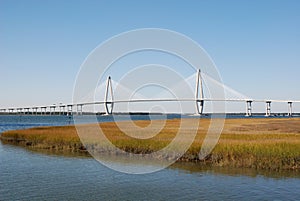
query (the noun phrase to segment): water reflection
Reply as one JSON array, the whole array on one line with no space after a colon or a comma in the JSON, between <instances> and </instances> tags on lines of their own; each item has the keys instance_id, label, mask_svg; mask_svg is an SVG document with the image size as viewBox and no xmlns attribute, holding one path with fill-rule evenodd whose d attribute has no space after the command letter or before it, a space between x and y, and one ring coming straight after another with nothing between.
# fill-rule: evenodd
<instances>
[{"instance_id":1,"label":"water reflection","mask_svg":"<svg viewBox=\"0 0 300 201\"><path fill-rule=\"evenodd\" d=\"M191 162L185 162L179 161L168 167L170 169L176 170L186 174L192 174L207 173L217 175L237 176L242 176L253 177L253 178L262 176L268 178L280 179L289 178L296 178L300 179L300 172L297 170L285 170L277 171L257 169L245 168L221 167L216 167L209 165ZM72 152L61 150L35 149L36 148L29 149L26 147L23 151L39 155L48 155L48 156L64 158L93 159L88 152ZM136 161L136 163L131 163L135 160L130 160L130 164L128 161L126 156L122 157L113 155L104 154L101 158L107 162L117 166L123 166L127 168L136 168L136 166L142 167L143 166L150 166L161 165L161 162L154 163L156 162L149 159L148 164L141 164L141 161ZM11 149L17 148L11 145L5 145L0 141L3 146L7 146L13 148Z\"/></svg>"},{"instance_id":2,"label":"water reflection","mask_svg":"<svg viewBox=\"0 0 300 201\"><path fill-rule=\"evenodd\" d=\"M194 174L192 173L209 173L218 175L239 176L256 177L263 176L263 177L280 179L287 178L300 178L300 173L299 171L287 170L277 171L263 170L259 170L248 168L243 168L221 167L214 167L207 165L202 165L198 163L186 162L177 162L168 168L175 169L185 172L186 173Z\"/></svg>"}]
</instances>

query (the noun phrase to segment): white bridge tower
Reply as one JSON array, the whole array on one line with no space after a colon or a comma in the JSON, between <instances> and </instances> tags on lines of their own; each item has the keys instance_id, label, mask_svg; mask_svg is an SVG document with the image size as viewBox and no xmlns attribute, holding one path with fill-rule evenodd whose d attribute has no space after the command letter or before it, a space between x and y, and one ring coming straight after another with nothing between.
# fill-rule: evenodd
<instances>
[{"instance_id":1,"label":"white bridge tower","mask_svg":"<svg viewBox=\"0 0 300 201\"><path fill-rule=\"evenodd\" d=\"M103 105L105 105L105 109L106 115L108 115L112 114L113 110L114 103L113 92L112 86L111 77L109 76L106 83L105 100L104 99L105 104ZM109 95L110 92L110 97Z\"/></svg>"},{"instance_id":2,"label":"white bridge tower","mask_svg":"<svg viewBox=\"0 0 300 201\"><path fill-rule=\"evenodd\" d=\"M198 69L196 77L196 83L195 94L196 114L201 115L203 114L204 104L204 100L203 85L201 73L201 71L202 70Z\"/></svg>"}]
</instances>

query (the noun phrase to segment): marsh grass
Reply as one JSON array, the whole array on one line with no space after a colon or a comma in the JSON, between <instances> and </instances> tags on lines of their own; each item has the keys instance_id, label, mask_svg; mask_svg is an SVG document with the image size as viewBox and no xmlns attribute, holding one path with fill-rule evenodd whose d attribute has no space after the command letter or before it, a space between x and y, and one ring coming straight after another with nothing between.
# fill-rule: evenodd
<instances>
[{"instance_id":1,"label":"marsh grass","mask_svg":"<svg viewBox=\"0 0 300 201\"><path fill-rule=\"evenodd\" d=\"M203 141L206 135L210 120L201 118L197 133L192 144L185 154L181 158L182 161L190 161L199 162L216 166L239 167L246 167L260 169L270 169L274 170L291 169L300 170L300 118L294 118L290 119L226 119L222 134L217 145L212 152L205 160L200 161L198 155ZM97 125L80 125L78 129L83 129L85 137L83 144L78 135L74 126L47 127L41 127L22 130L4 132L1 136L1 141L9 143L16 143L22 145L44 149L48 149L78 151L85 151L85 147L106 150L106 145L101 143L99 136L95 134ZM130 153L148 154L160 150L170 144L178 133L180 125L180 119L167 120L162 130L156 135L150 138L146 138L152 129L141 131L129 126L127 122L118 122L118 126L115 122L102 123L98 124L108 140L120 149ZM193 137L190 126L194 126L197 119L187 119L190 123L181 128L182 135L181 142L185 143L189 138ZM140 128L146 128L150 126L149 121L136 121L135 124ZM119 125L129 133L133 134L130 136L126 135L119 127ZM135 138L131 136L145 137L145 139ZM155 129L155 124L151 126Z\"/></svg>"}]
</instances>

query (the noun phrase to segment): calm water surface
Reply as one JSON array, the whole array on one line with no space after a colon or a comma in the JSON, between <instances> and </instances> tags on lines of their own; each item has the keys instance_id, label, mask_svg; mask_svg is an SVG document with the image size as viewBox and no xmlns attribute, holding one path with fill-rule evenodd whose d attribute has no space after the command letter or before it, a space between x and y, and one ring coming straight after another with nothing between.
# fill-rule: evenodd
<instances>
[{"instance_id":1,"label":"calm water surface","mask_svg":"<svg viewBox=\"0 0 300 201\"><path fill-rule=\"evenodd\" d=\"M245 169L228 169L224 168L212 169L203 167L190 163L180 163L169 168L155 173L144 175L130 175L116 172L103 166L91 158L76 156L53 155L36 153L16 146L6 145L0 143L0 200L299 200L300 196L300 173L292 172L257 172L253 170ZM12 129L21 129L35 126L56 125L64 125L73 122L66 116L55 117L46 116L34 117L0 116L0 132ZM103 119L103 121L109 121L109 119Z\"/></svg>"}]
</instances>

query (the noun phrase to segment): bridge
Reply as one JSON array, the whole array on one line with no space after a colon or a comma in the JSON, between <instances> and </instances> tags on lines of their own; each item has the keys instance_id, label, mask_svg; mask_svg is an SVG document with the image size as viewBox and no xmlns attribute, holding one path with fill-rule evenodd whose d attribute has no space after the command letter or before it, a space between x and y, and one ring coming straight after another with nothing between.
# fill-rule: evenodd
<instances>
[{"instance_id":1,"label":"bridge","mask_svg":"<svg viewBox=\"0 0 300 201\"><path fill-rule=\"evenodd\" d=\"M271 103L286 103L288 107L286 114L290 117L293 116L293 103L300 103L300 100L291 100L253 99L219 99L205 98L203 90L203 81L200 70L197 71L196 79L195 94L194 98L178 99L174 98L160 99L141 99L119 100L114 100L114 97L112 83L110 75L106 81L105 97L103 101L87 102L66 104L54 105L36 106L28 107L6 108L0 109L0 114L19 114L42 115L83 115L83 107L90 105L103 105L105 110L105 115L109 115L113 114L114 104L123 103L153 102L194 102L195 106L195 115L203 115L204 103L207 102L244 102L246 107L245 114L246 117L251 117L253 114L253 103L265 103L265 116L267 117L271 116Z\"/></svg>"}]
</instances>

